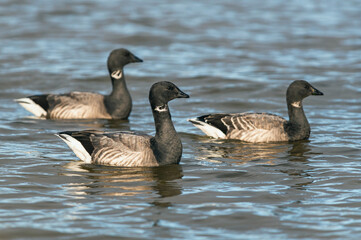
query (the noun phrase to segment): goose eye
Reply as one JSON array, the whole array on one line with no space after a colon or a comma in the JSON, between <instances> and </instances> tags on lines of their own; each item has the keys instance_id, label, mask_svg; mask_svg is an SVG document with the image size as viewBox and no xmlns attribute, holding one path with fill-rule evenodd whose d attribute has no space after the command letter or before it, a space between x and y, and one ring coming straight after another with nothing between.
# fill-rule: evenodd
<instances>
[{"instance_id":1,"label":"goose eye","mask_svg":"<svg viewBox=\"0 0 361 240\"><path fill-rule=\"evenodd\" d=\"M127 51L124 55L125 57L129 57L130 55L129 51L128 53Z\"/></svg>"},{"instance_id":2,"label":"goose eye","mask_svg":"<svg viewBox=\"0 0 361 240\"><path fill-rule=\"evenodd\" d=\"M309 90L311 88L309 87L311 86L307 85L306 84L305 89Z\"/></svg>"},{"instance_id":3,"label":"goose eye","mask_svg":"<svg viewBox=\"0 0 361 240\"><path fill-rule=\"evenodd\" d=\"M167 89L171 91L175 90L174 89L174 87L172 86L168 86Z\"/></svg>"}]
</instances>

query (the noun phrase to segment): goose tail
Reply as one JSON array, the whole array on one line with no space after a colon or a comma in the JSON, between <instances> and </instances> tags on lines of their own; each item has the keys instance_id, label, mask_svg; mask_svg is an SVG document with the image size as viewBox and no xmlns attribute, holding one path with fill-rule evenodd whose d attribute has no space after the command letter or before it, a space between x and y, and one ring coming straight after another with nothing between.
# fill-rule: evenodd
<instances>
[{"instance_id":1,"label":"goose tail","mask_svg":"<svg viewBox=\"0 0 361 240\"><path fill-rule=\"evenodd\" d=\"M31 98L27 98L28 97L24 98L16 99L14 101L18 103L24 108L28 111L35 115L35 116L40 118L44 118L47 116L47 112L38 104L34 102Z\"/></svg>"},{"instance_id":2,"label":"goose tail","mask_svg":"<svg viewBox=\"0 0 361 240\"><path fill-rule=\"evenodd\" d=\"M225 139L226 137L226 135L219 129L203 121L202 121L198 118L194 118L192 119L188 119L188 121L192 123L194 126L198 128L202 131L207 135L214 138L221 139Z\"/></svg>"},{"instance_id":3,"label":"goose tail","mask_svg":"<svg viewBox=\"0 0 361 240\"><path fill-rule=\"evenodd\" d=\"M91 163L91 156L87 150L86 152L86 150L80 141L68 134L70 133L67 132L61 132L56 134L54 134L64 141L75 154L77 157L86 163Z\"/></svg>"}]
</instances>

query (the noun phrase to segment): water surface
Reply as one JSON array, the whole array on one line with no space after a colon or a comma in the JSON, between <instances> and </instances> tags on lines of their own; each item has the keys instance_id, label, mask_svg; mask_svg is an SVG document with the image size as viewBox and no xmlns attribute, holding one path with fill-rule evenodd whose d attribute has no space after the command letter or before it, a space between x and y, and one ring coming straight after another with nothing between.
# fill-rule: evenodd
<instances>
[{"instance_id":1,"label":"water surface","mask_svg":"<svg viewBox=\"0 0 361 240\"><path fill-rule=\"evenodd\" d=\"M361 239L361 143L361 109L359 101L361 94L361 19L359 15L359 1L304 1L300 2L268 1L183 1L175 3L170 1L104 1L23 1L5 0L0 2L0 83L0 239L117 239L121 238L146 239ZM119 168L83 164L53 133L64 130L98 129L133 130L154 134L153 120L147 98L149 88L153 83L162 80L172 81L192 97L188 99L178 99L170 103L174 124L182 139L184 150L181 165L156 168ZM304 101L304 107L312 129L310 140L291 143L253 144L234 141L214 140L206 137L185 120L205 113L250 111L271 112L287 118L285 94L288 85L295 79L305 79L324 92L325 96L311 96ZM111 89L106 67L106 59L111 49L125 47L143 59L143 63L128 65L125 70L127 82L135 104L129 121L100 120L60 121L34 119L12 99L33 94L67 92L73 90L107 93Z\"/></svg>"}]
</instances>

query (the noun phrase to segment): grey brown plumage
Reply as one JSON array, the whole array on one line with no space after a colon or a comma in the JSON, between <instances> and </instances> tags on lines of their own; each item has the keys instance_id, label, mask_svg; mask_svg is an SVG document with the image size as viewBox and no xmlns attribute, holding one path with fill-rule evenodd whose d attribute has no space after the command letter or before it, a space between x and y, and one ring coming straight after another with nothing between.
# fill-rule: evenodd
<instances>
[{"instance_id":1,"label":"grey brown plumage","mask_svg":"<svg viewBox=\"0 0 361 240\"><path fill-rule=\"evenodd\" d=\"M174 98L183 98L190 97L173 84L169 82L158 82L152 86L149 97L154 117L156 129L156 135L153 137L148 135L132 132L105 132L94 130L61 132L57 134L73 151L79 158L87 163L116 166L131 167L153 167L168 164L174 164L179 163L182 153L182 145L179 137L174 128L171 118L167 103ZM159 106L167 106L160 110Z\"/></svg>"},{"instance_id":2,"label":"grey brown plumage","mask_svg":"<svg viewBox=\"0 0 361 240\"><path fill-rule=\"evenodd\" d=\"M110 54L107 61L108 69L112 83L112 92L108 95L103 95L95 93L85 92L72 92L65 94L51 94L35 95L15 100L27 110L33 113L35 116L53 119L127 119L130 113L132 106L132 100L125 82L123 67L129 63L136 62L142 62L142 60L134 55L126 49L115 49Z\"/></svg>"},{"instance_id":3,"label":"grey brown plumage","mask_svg":"<svg viewBox=\"0 0 361 240\"><path fill-rule=\"evenodd\" d=\"M49 118L52 119L110 119L112 118L108 112L104 104L104 96L100 94L95 93L81 92L72 92L68 94L56 95L49 94L47 98L50 107L48 109Z\"/></svg>"},{"instance_id":4,"label":"grey brown plumage","mask_svg":"<svg viewBox=\"0 0 361 240\"><path fill-rule=\"evenodd\" d=\"M150 167L159 166L159 165L150 147L151 136L146 135L133 132L105 132L93 130L88 130L84 131L72 131L58 133L58 136L63 139L66 143L71 144L70 140L66 138L73 137L72 141L76 140L80 142L89 155L87 158L79 157L86 162L101 165L105 165L130 167L136 167L140 166L145 167Z\"/></svg>"},{"instance_id":5,"label":"grey brown plumage","mask_svg":"<svg viewBox=\"0 0 361 240\"><path fill-rule=\"evenodd\" d=\"M309 95L324 95L322 93L313 87L307 82L302 80L297 80L290 84L289 88L287 90L287 102L289 113L289 121L277 115L266 113L245 113L223 114L212 114L206 115L188 120L208 135L215 138L236 139L248 142L268 142L291 141L305 139L309 138L310 132L310 127L302 107L302 100Z\"/></svg>"}]
</instances>

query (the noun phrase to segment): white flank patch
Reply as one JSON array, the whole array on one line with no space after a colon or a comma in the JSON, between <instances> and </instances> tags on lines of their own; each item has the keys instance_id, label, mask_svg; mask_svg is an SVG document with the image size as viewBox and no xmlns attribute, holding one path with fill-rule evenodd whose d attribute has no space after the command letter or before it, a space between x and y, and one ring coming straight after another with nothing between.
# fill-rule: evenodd
<instances>
[{"instance_id":1,"label":"white flank patch","mask_svg":"<svg viewBox=\"0 0 361 240\"><path fill-rule=\"evenodd\" d=\"M155 109L154 110L158 112L167 112L168 110L168 108L166 104L164 105L155 107Z\"/></svg>"},{"instance_id":2,"label":"white flank patch","mask_svg":"<svg viewBox=\"0 0 361 240\"><path fill-rule=\"evenodd\" d=\"M47 113L41 106L35 103L32 99L28 98L21 98L19 99L15 99L14 101L18 103L28 111L35 115L37 117L46 117Z\"/></svg>"},{"instance_id":3,"label":"white flank patch","mask_svg":"<svg viewBox=\"0 0 361 240\"><path fill-rule=\"evenodd\" d=\"M113 72L112 72L111 76L116 79L120 79L122 76L122 71L121 70L117 70Z\"/></svg>"},{"instance_id":4,"label":"white flank patch","mask_svg":"<svg viewBox=\"0 0 361 240\"><path fill-rule=\"evenodd\" d=\"M204 122L200 121L196 119L188 119L188 121L192 123L194 126L198 128L202 131L207 135L214 138L218 138L225 139L226 137L226 135L219 129Z\"/></svg>"},{"instance_id":5,"label":"white flank patch","mask_svg":"<svg viewBox=\"0 0 361 240\"><path fill-rule=\"evenodd\" d=\"M64 141L75 154L78 158L82 160L86 163L91 163L91 157L80 142L74 138L69 135L65 134L54 134Z\"/></svg>"},{"instance_id":6,"label":"white flank patch","mask_svg":"<svg viewBox=\"0 0 361 240\"><path fill-rule=\"evenodd\" d=\"M292 106L297 108L301 108L302 106L302 102L300 101L296 102L291 103Z\"/></svg>"}]
</instances>

